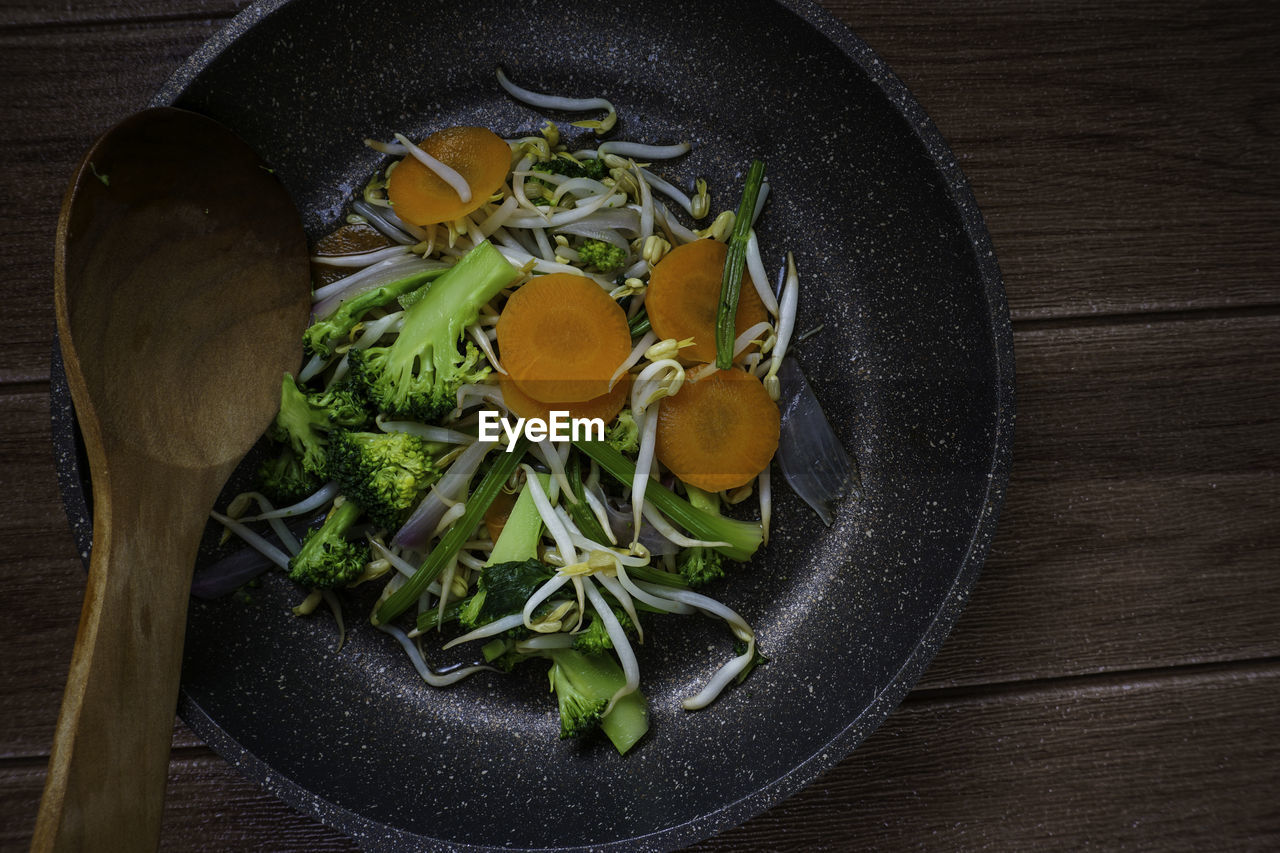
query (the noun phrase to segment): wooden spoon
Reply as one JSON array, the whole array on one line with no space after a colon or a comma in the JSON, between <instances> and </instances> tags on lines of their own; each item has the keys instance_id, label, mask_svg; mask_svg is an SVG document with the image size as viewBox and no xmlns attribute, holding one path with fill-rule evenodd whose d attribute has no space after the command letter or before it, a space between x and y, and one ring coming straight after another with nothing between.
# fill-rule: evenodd
<instances>
[{"instance_id":1,"label":"wooden spoon","mask_svg":"<svg viewBox=\"0 0 1280 853\"><path fill-rule=\"evenodd\" d=\"M153 850L157 847L181 664L189 588L196 551L211 508L228 475L275 415L282 372L296 369L310 304L306 239L289 196L248 146L212 119L165 107L136 114L106 133L85 156L65 197L57 232L55 286L57 324L70 389L87 449L92 477L94 536L86 593L33 841L33 850Z\"/></svg>"}]
</instances>

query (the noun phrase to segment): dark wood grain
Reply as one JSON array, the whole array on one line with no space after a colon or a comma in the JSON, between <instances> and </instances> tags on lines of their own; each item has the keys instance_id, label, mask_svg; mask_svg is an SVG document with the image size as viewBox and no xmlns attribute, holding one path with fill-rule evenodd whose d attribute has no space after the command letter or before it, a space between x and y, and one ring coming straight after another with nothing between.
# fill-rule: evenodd
<instances>
[{"instance_id":1,"label":"dark wood grain","mask_svg":"<svg viewBox=\"0 0 1280 853\"><path fill-rule=\"evenodd\" d=\"M1280 713L1280 670L1273 666L1124 680L1077 680L1026 689L907 703L856 752L818 783L772 811L700 848L709 850L1120 849L1175 851L1266 849L1280 836L1280 810L1266 793L1280 790L1280 748L1275 737L1259 736L1259 723Z\"/></svg>"},{"instance_id":2,"label":"dark wood grain","mask_svg":"<svg viewBox=\"0 0 1280 853\"><path fill-rule=\"evenodd\" d=\"M1280 22L1260 4L1187 4L1174 16L1164 4L990 5L968 14L946 4L902 7L831 2L831 9L883 55L922 102L953 147L973 184L1003 267L1014 318L1249 305L1280 305L1280 280L1266 272L1280 266L1280 166L1270 152L1279 144ZM0 381L28 381L46 376L48 250L62 188L79 154L98 133L145 102L169 74L222 22L198 15L228 14L234 4L171 3L172 14L156 19L157 4L100 1L84 14L20 5L21 20L48 24L0 31L0 113L22 117L0 127L0 149L9 165L0 179L0 201L27 212L0 250L0 265L31 287L17 289L7 328L17 348L0 365ZM70 87L57 57L76 56L77 83ZM110 23L134 17L153 19L143 27Z\"/></svg>"},{"instance_id":3,"label":"dark wood grain","mask_svg":"<svg viewBox=\"0 0 1280 853\"><path fill-rule=\"evenodd\" d=\"M1109 2L952 4L932 2L910 6L830 0L825 4L871 45L909 86L954 148L982 207L1001 262L1014 318L1280 303L1275 267L1280 249L1280 166L1273 154L1280 142L1280 19L1276 5L1257 2Z\"/></svg>"},{"instance_id":4,"label":"dark wood grain","mask_svg":"<svg viewBox=\"0 0 1280 853\"><path fill-rule=\"evenodd\" d=\"M176 19L203 18L215 21L230 16L249 5L248 0L186 0L176 3L164 0L78 0L74 3L51 3L38 0L8 0L0 17L0 27L15 29L47 29L54 26L95 24L123 24L137 22L156 22Z\"/></svg>"},{"instance_id":5,"label":"dark wood grain","mask_svg":"<svg viewBox=\"0 0 1280 853\"><path fill-rule=\"evenodd\" d=\"M6 354L0 362L0 382L47 381L53 321L52 302L52 245L63 194L81 155L99 135L128 114L145 106L152 93L199 44L218 28L214 21L182 21L151 24L144 27L61 27L38 31L0 32L0 114L15 119L0 123L0 155L6 166L0 170L0 205L23 214L9 218L0 247L0 269L6 297ZM69 85L62 57L75 57L75 84Z\"/></svg>"},{"instance_id":6,"label":"dark wood grain","mask_svg":"<svg viewBox=\"0 0 1280 853\"><path fill-rule=\"evenodd\" d=\"M704 849L1280 849L1280 573L1280 195L1280 4L1253 2L898 3L825 0L903 79L950 142L987 218L1005 277L1017 334L1019 413L1013 478L991 557L959 623L915 693L858 751L804 792ZM8 212L0 241L0 295L6 308L0 378L0 668L0 849L23 849L29 835L85 580L54 484L46 395L52 315L51 243L62 188L79 154L98 133L144 102L189 53L244 4L241 0L94 0L73 4L15 0L0 12L0 199ZM244 781L177 724L163 850L332 851L352 849L349 842Z\"/></svg>"},{"instance_id":7,"label":"dark wood grain","mask_svg":"<svg viewBox=\"0 0 1280 853\"><path fill-rule=\"evenodd\" d=\"M908 702L857 750L812 787L748 823L696 848L702 850L1083 849L1209 850L1263 848L1257 841L1280 837L1280 809L1260 792L1280 786L1280 747L1275 738L1259 738L1258 721L1280 715L1280 665L1245 671L1232 667L1126 681L1082 679L1011 691L955 696L946 693ZM184 750L173 760L162 846L164 850L274 851L342 851L355 849L336 833L298 815L204 751ZM42 766L0 767L0 847L21 846L33 817L43 772ZM217 811L197 806L217 802Z\"/></svg>"},{"instance_id":8,"label":"dark wood grain","mask_svg":"<svg viewBox=\"0 0 1280 853\"><path fill-rule=\"evenodd\" d=\"M1126 668L1136 659L1157 666L1280 654L1275 605L1280 603L1280 405L1280 318L1269 316L1017 331L1019 410L1015 463L999 533L961 620L921 683L928 685L964 684Z\"/></svg>"}]
</instances>

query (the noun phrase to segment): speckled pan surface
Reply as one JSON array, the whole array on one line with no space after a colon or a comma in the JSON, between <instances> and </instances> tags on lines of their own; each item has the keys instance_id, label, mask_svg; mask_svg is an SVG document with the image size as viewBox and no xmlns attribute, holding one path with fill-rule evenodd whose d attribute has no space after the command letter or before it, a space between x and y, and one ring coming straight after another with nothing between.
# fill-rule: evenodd
<instances>
[{"instance_id":1,"label":"speckled pan surface","mask_svg":"<svg viewBox=\"0 0 1280 853\"><path fill-rule=\"evenodd\" d=\"M951 628L986 555L1007 479L1013 422L1013 353L1004 291L985 228L954 158L928 118L871 50L821 10L806 2L599 2L589 16L567 15L563 3L405 3L296 0L255 5L191 57L153 101L195 109L226 123L263 154L292 193L313 238L329 228L379 159L360 140L463 123L482 124L509 136L538 129L540 116L502 95L492 71L501 60L514 80L539 91L609 97L622 115L614 137L656 142L692 140L696 150L664 171L678 182L708 176L716 210L734 206L743 170L753 155L766 160L774 192L758 228L767 267L793 250L804 282L798 328L825 327L795 351L838 433L861 465L865 497L840 507L835 525L825 529L776 477L774 534L763 554L715 593L751 621L771 662L705 712L688 714L678 705L732 653L728 633L707 620L655 625L640 657L653 723L645 742L623 760L605 743L560 742L555 709L538 666L509 677L479 676L443 692L425 687L391 639L359 624L337 655L331 619L288 616L300 593L274 575L249 604L234 598L192 605L180 711L191 727L240 770L291 804L380 851L471 847L673 849L741 822L811 782L877 727L915 682ZM69 518L86 553L90 530L66 389L55 388L54 418ZM360 597L347 611L360 622L370 600Z\"/></svg>"}]
</instances>

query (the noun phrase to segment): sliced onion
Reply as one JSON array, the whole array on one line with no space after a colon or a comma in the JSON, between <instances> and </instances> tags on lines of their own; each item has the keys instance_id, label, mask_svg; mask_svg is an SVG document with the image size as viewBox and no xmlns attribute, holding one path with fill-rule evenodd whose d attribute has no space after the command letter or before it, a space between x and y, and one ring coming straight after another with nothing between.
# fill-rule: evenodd
<instances>
[{"instance_id":1,"label":"sliced onion","mask_svg":"<svg viewBox=\"0 0 1280 853\"><path fill-rule=\"evenodd\" d=\"M624 503L620 507L605 497L603 504L609 520L609 527L618 541L632 541L632 509L629 503ZM641 526L637 539L651 554L657 557L673 555L679 551L678 547L668 539L660 534L647 520ZM604 497L601 491L596 497Z\"/></svg>"},{"instance_id":2,"label":"sliced onion","mask_svg":"<svg viewBox=\"0 0 1280 853\"><path fill-rule=\"evenodd\" d=\"M805 501L828 526L833 522L835 505L846 496L859 497L861 492L858 466L841 445L804 376L794 359L784 359L779 373L781 384L781 432L777 458L785 478L795 493Z\"/></svg>"},{"instance_id":3,"label":"sliced onion","mask_svg":"<svg viewBox=\"0 0 1280 853\"><path fill-rule=\"evenodd\" d=\"M208 600L215 599L230 593L249 581L261 575L273 565L272 561L251 546L235 552L194 573L191 589L191 595L199 599Z\"/></svg>"},{"instance_id":4,"label":"sliced onion","mask_svg":"<svg viewBox=\"0 0 1280 853\"><path fill-rule=\"evenodd\" d=\"M412 235L391 220L392 213L389 208L378 208L358 199L352 202L352 210L362 217L373 227L389 239L396 243L408 246L418 241Z\"/></svg>"}]
</instances>

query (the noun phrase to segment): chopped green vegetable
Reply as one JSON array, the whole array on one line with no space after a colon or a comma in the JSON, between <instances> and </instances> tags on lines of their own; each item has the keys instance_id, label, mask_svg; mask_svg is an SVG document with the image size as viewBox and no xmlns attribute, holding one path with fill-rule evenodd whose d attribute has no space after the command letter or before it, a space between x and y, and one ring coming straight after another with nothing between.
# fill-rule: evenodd
<instances>
[{"instance_id":1,"label":"chopped green vegetable","mask_svg":"<svg viewBox=\"0 0 1280 853\"><path fill-rule=\"evenodd\" d=\"M701 546L683 549L677 556L677 569L688 582L690 587L701 587L724 576L725 571L723 554L713 549ZM710 515L720 516L720 502L716 495L686 484L686 490L690 504L695 508Z\"/></svg>"},{"instance_id":2,"label":"chopped green vegetable","mask_svg":"<svg viewBox=\"0 0 1280 853\"><path fill-rule=\"evenodd\" d=\"M566 468L566 474L572 494L572 499L567 502L567 509L572 519L584 536L593 541L604 545L608 545L608 538L598 519L585 500L585 493L581 473L581 454L571 453Z\"/></svg>"},{"instance_id":3,"label":"chopped green vegetable","mask_svg":"<svg viewBox=\"0 0 1280 853\"><path fill-rule=\"evenodd\" d=\"M504 562L486 566L477 579L477 591L465 601L458 614L459 623L468 631L509 615L521 612L526 602L538 588L554 575L554 571L536 559L531 558L521 561Z\"/></svg>"},{"instance_id":4,"label":"chopped green vegetable","mask_svg":"<svg viewBox=\"0 0 1280 853\"><path fill-rule=\"evenodd\" d=\"M437 420L455 407L457 390L461 385L481 381L491 372L477 348L468 341L462 351L458 349L467 327L476 321L480 308L517 277L518 271L487 240L477 246L434 282L423 297L406 309L400 333L390 345L349 352L351 382L384 413L430 422Z\"/></svg>"},{"instance_id":5,"label":"chopped green vegetable","mask_svg":"<svg viewBox=\"0 0 1280 853\"><path fill-rule=\"evenodd\" d=\"M639 690L621 697L608 714L604 714L610 700L625 683L623 672L612 656L606 653L586 654L570 649L552 649L544 654L553 661L548 676L559 705L562 738L580 737L598 728L603 731L620 754L625 754L648 730L647 702Z\"/></svg>"},{"instance_id":6,"label":"chopped green vegetable","mask_svg":"<svg viewBox=\"0 0 1280 853\"><path fill-rule=\"evenodd\" d=\"M697 508L656 481L647 485L645 498L670 519L696 538L706 541L728 541L728 546L718 546L716 550L733 560L744 561L750 559L761 544L763 536L760 524L732 519L718 514L713 515ZM635 465L607 443L595 441L576 441L574 445L593 458L607 473L629 488L635 476Z\"/></svg>"},{"instance_id":7,"label":"chopped green vegetable","mask_svg":"<svg viewBox=\"0 0 1280 853\"><path fill-rule=\"evenodd\" d=\"M444 274L445 269L433 269L423 271L356 295L343 301L334 312L314 323L305 331L303 340L305 353L328 358L333 355L333 348L343 339L347 337L359 321L371 310L387 306L392 302L418 290L426 283Z\"/></svg>"},{"instance_id":8,"label":"chopped green vegetable","mask_svg":"<svg viewBox=\"0 0 1280 853\"><path fill-rule=\"evenodd\" d=\"M280 407L276 419L268 429L267 436L272 440L290 447L305 471L319 478L328 478L327 448L330 434L335 427L334 417L349 418L348 402L339 395L325 395L332 398L323 403L318 399L310 397L301 389L290 374L285 373L282 379Z\"/></svg>"},{"instance_id":9,"label":"chopped green vegetable","mask_svg":"<svg viewBox=\"0 0 1280 853\"><path fill-rule=\"evenodd\" d=\"M633 454L638 450L640 435L639 427L630 408L623 408L606 430L605 441L619 453L628 454Z\"/></svg>"},{"instance_id":10,"label":"chopped green vegetable","mask_svg":"<svg viewBox=\"0 0 1280 853\"><path fill-rule=\"evenodd\" d=\"M289 445L282 445L276 455L267 457L258 468L255 477L256 488L277 505L286 505L295 503L314 493L324 484L325 479L306 469L297 455Z\"/></svg>"},{"instance_id":11,"label":"chopped green vegetable","mask_svg":"<svg viewBox=\"0 0 1280 853\"><path fill-rule=\"evenodd\" d=\"M397 530L416 506L428 487L440 477L426 442L420 437L405 433L378 433L349 431L335 433L329 448L329 464L331 476L337 480L342 493L364 509L374 523L387 530Z\"/></svg>"},{"instance_id":12,"label":"chopped green vegetable","mask_svg":"<svg viewBox=\"0 0 1280 853\"><path fill-rule=\"evenodd\" d=\"M626 250L618 246L599 240L587 239L577 249L580 261L585 265L606 273L615 271L623 267L628 256Z\"/></svg>"},{"instance_id":13,"label":"chopped green vegetable","mask_svg":"<svg viewBox=\"0 0 1280 853\"><path fill-rule=\"evenodd\" d=\"M746 177L742 198L734 223L734 227L727 241L728 249L721 286L721 293L716 325L716 366L722 370L732 367L735 336L735 328L741 283L747 247L757 200L764 176L764 162L754 159Z\"/></svg>"},{"instance_id":14,"label":"chopped green vegetable","mask_svg":"<svg viewBox=\"0 0 1280 853\"><path fill-rule=\"evenodd\" d=\"M629 329L633 338L642 336L651 330L650 321L647 312L642 309L629 321Z\"/></svg>"},{"instance_id":15,"label":"chopped green vegetable","mask_svg":"<svg viewBox=\"0 0 1280 853\"><path fill-rule=\"evenodd\" d=\"M345 536L361 515L361 507L346 501L334 508L321 527L311 532L303 542L299 551L289 562L289 577L296 582L308 587L320 589L346 585L361 574L370 558L370 546L362 539L349 539Z\"/></svg>"},{"instance_id":16,"label":"chopped green vegetable","mask_svg":"<svg viewBox=\"0 0 1280 853\"><path fill-rule=\"evenodd\" d=\"M462 516L451 526L412 577L376 609L372 617L374 624L384 624L394 619L410 607L457 553L480 522L483 515L503 485L516 469L527 451L529 441L521 437L509 452L501 453L466 503L466 509Z\"/></svg>"}]
</instances>

